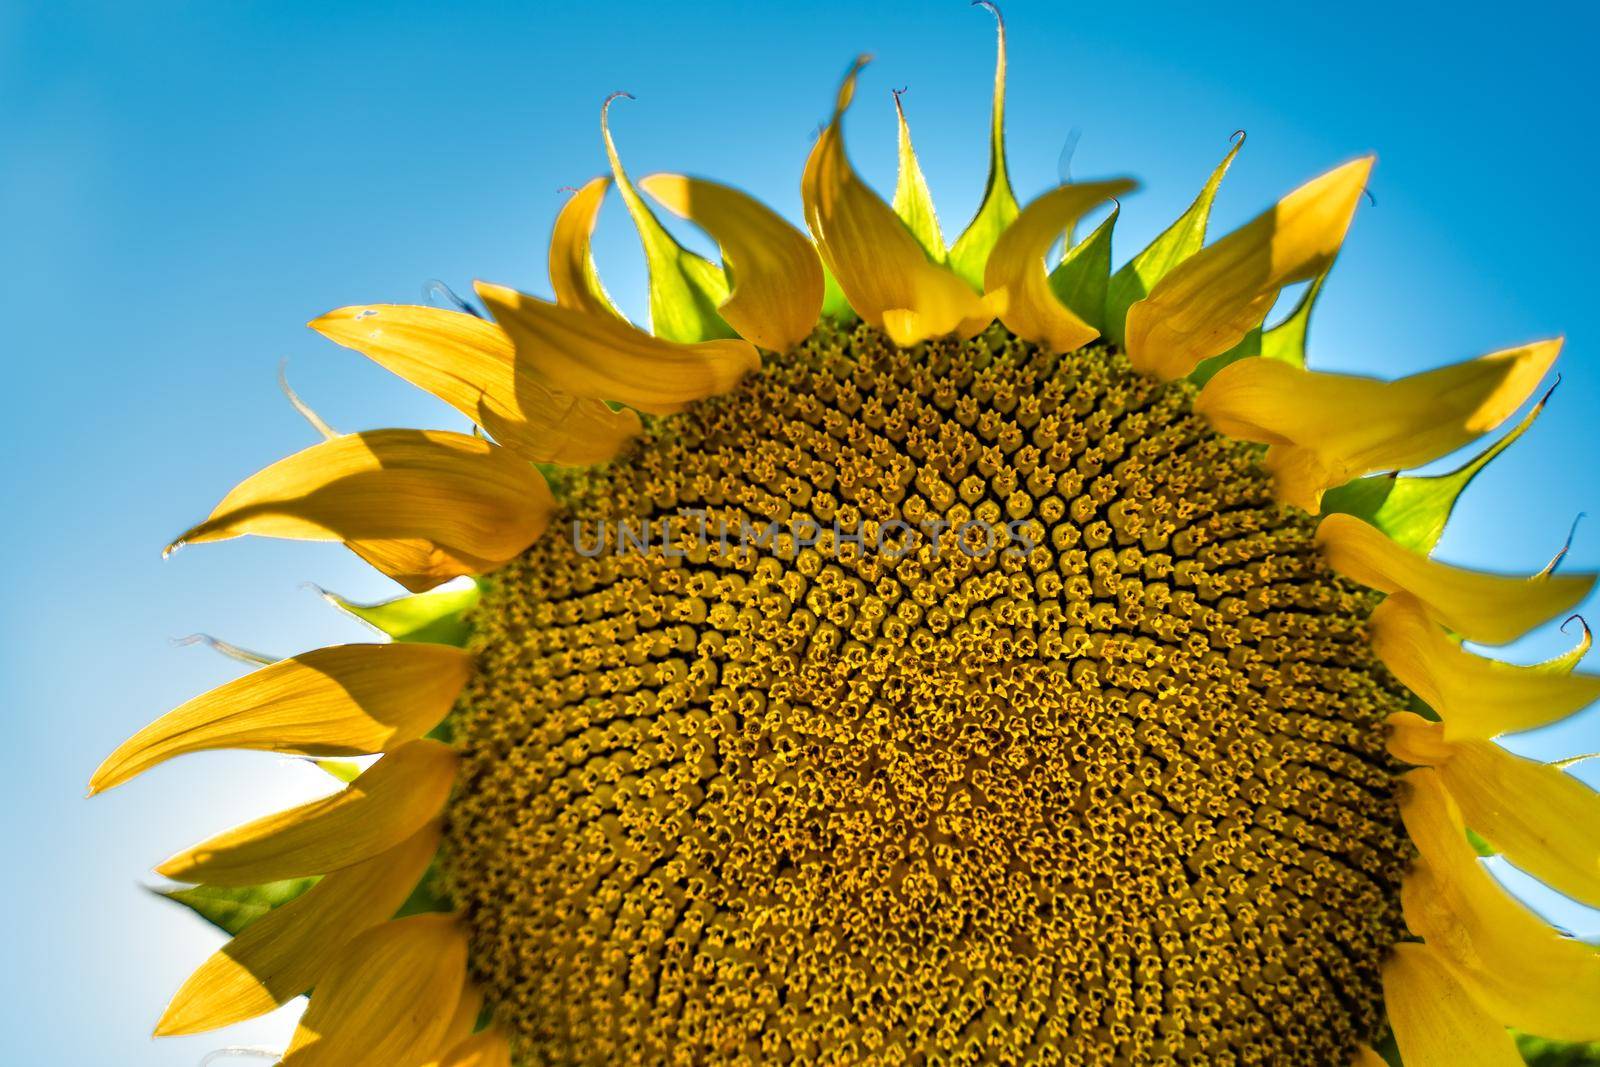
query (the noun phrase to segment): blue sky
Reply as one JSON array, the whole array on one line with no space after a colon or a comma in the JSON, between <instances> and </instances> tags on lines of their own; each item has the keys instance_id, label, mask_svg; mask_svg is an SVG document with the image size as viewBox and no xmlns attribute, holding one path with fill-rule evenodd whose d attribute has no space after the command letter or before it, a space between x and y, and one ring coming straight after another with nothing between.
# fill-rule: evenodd
<instances>
[{"instance_id":1,"label":"blue sky","mask_svg":"<svg viewBox=\"0 0 1600 1067\"><path fill-rule=\"evenodd\" d=\"M92 803L81 799L89 771L122 737L170 705L239 673L236 664L170 639L201 630L277 655L365 635L300 586L309 580L362 599L393 592L338 547L239 542L189 549L162 563L159 549L241 477L314 439L273 385L282 357L298 390L336 427L460 426L454 413L302 327L316 313L351 302L414 301L430 277L465 288L475 276L544 292L543 245L563 188L601 172L598 104L613 89L636 94L614 112L614 129L631 169L703 172L749 189L798 218L798 173L842 71L856 51L874 52L847 129L856 164L885 191L893 184L892 89L902 87L922 161L951 237L973 210L982 180L993 23L963 3L617 3L604 5L187 3L0 5L0 289L7 379L4 552L12 568L0 632L10 742L2 784L12 867L1 890L10 921L0 1046L6 1061L188 1066L223 1044L280 1044L293 1020L286 1013L222 1034L155 1044L146 1037L167 996L218 941L203 925L136 888L151 864L198 837L323 787L315 772L273 756L217 755L176 763ZM1145 183L1117 227L1123 259L1183 209L1239 127L1250 137L1217 202L1216 225L1236 225L1305 178L1365 150L1379 153L1372 205L1363 208L1313 324L1312 361L1324 368L1398 375L1559 332L1569 338L1556 401L1522 443L1481 478L1439 550L1450 561L1534 571L1555 552L1578 511L1596 510L1569 557L1574 569L1600 565L1600 482L1591 425L1600 407L1600 308L1592 297L1595 17L1575 5L1417 5L1404 10L1271 4L1070 5L1012 0L1011 162L1026 198L1057 182L1062 145L1078 129L1074 177L1132 173ZM609 287L630 310L643 312L643 266L616 204L602 220L596 252ZM1600 749L1597 711L1522 744L1549 757ZM1540 635L1512 652L1530 658L1561 646L1560 635Z\"/></svg>"}]
</instances>

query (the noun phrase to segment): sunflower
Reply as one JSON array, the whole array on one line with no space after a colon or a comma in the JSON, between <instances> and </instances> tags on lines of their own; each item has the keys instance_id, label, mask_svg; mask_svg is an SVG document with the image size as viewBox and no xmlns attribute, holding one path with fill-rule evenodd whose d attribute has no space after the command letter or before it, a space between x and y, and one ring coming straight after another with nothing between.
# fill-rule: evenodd
<instances>
[{"instance_id":1,"label":"sunflower","mask_svg":"<svg viewBox=\"0 0 1600 1067\"><path fill-rule=\"evenodd\" d=\"M1429 558L1459 494L1539 409L1449 474L1405 475L1507 424L1549 372L1561 342L1534 343L1390 382L1306 369L1306 325L1369 179L1370 157L1318 176L1236 231L1206 244L1209 208L1241 138L1182 217L1114 272L1110 238L1131 180L1067 183L1019 205L1006 170L1002 23L986 188L973 222L947 247L899 110L899 178L888 204L851 169L841 127L863 59L848 74L802 173L806 236L753 198L711 181L669 174L629 180L601 110L609 173L578 188L556 218L548 259L553 302L480 282L485 307L345 306L309 325L460 409L482 433L392 429L336 434L246 479L173 546L253 535L342 542L412 594L377 606L335 601L392 637L273 661L174 710L117 748L91 779L99 793L179 754L227 747L318 757L346 788L207 840L158 866L182 900L237 934L179 989L156 1032L189 1035L255 1016L311 991L285 1067L613 1063L1301 1063L1518 1064L1517 1042L1600 1039L1600 957L1505 894L1479 859L1490 851L1576 900L1600 905L1600 802L1563 769L1515 756L1493 739L1567 717L1600 696L1600 678L1573 671L1589 644L1536 667L1491 661L1464 644L1504 644L1577 606L1594 576L1479 574ZM638 228L649 269L649 332L621 315L596 276L589 237L612 186ZM680 246L645 197L714 238L720 266ZM1281 291L1302 282L1306 292L1281 323L1262 325ZM1110 208L1080 241L1074 224Z\"/></svg>"}]
</instances>

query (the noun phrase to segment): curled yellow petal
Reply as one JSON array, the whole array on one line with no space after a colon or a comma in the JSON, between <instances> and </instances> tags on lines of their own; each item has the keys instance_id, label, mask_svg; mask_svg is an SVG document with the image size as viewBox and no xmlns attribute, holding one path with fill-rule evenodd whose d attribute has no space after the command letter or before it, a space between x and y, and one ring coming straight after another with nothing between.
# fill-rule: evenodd
<instances>
[{"instance_id":1,"label":"curled yellow petal","mask_svg":"<svg viewBox=\"0 0 1600 1067\"><path fill-rule=\"evenodd\" d=\"M441 431L381 430L342 436L310 447L251 476L224 497L207 520L182 534L170 548L250 534L296 539L358 542L394 539L426 542L457 562L442 577L476 573L517 556L542 533L556 505L539 472L513 454L477 437Z\"/></svg>"},{"instance_id":2,"label":"curled yellow petal","mask_svg":"<svg viewBox=\"0 0 1600 1067\"><path fill-rule=\"evenodd\" d=\"M1372 647L1391 672L1440 716L1446 739L1483 738L1529 729L1561 719L1600 699L1600 677L1553 669L1546 665L1527 667L1503 663L1467 652L1449 638L1413 597L1403 594L1391 595L1373 611L1369 624Z\"/></svg>"},{"instance_id":3,"label":"curled yellow petal","mask_svg":"<svg viewBox=\"0 0 1600 1067\"><path fill-rule=\"evenodd\" d=\"M1446 763L1454 754L1455 746L1447 740L1440 723L1428 720L1412 711L1394 713L1385 720L1390 729L1387 745L1389 752L1397 758L1412 764L1422 766L1437 766Z\"/></svg>"},{"instance_id":4,"label":"curled yellow petal","mask_svg":"<svg viewBox=\"0 0 1600 1067\"><path fill-rule=\"evenodd\" d=\"M378 855L416 833L439 813L454 783L456 758L451 746L426 738L403 745L386 755L339 792L251 822L215 836L176 855L156 868L159 874L176 881L221 886L245 886L338 870Z\"/></svg>"},{"instance_id":5,"label":"curled yellow petal","mask_svg":"<svg viewBox=\"0 0 1600 1067\"><path fill-rule=\"evenodd\" d=\"M1406 942L1394 946L1383 967L1384 1002L1405 1067L1523 1067L1523 1061L1505 1027L1485 1011L1450 973L1431 946Z\"/></svg>"},{"instance_id":6,"label":"curled yellow petal","mask_svg":"<svg viewBox=\"0 0 1600 1067\"><path fill-rule=\"evenodd\" d=\"M155 1036L175 1036L211 1030L264 1014L311 988L352 937L392 917L408 897L432 861L441 837L441 828L435 822L395 847L363 862L329 874L301 896L263 915L202 964L177 992L157 1026Z\"/></svg>"},{"instance_id":7,"label":"curled yellow petal","mask_svg":"<svg viewBox=\"0 0 1600 1067\"><path fill-rule=\"evenodd\" d=\"M541 301L505 287L479 282L474 286L516 348L518 358L551 387L580 396L615 400L653 414L675 414L697 400L731 391L744 375L760 367L760 355L747 340L722 339L686 344L656 338L610 316L593 315Z\"/></svg>"},{"instance_id":8,"label":"curled yellow petal","mask_svg":"<svg viewBox=\"0 0 1600 1067\"><path fill-rule=\"evenodd\" d=\"M1167 381L1185 376L1204 360L1229 350L1264 319L1282 287L1318 276L1333 260L1341 245L1374 162L1368 157L1343 165L1303 185L1260 216L1179 263L1129 309L1126 322L1127 353L1135 368Z\"/></svg>"},{"instance_id":9,"label":"curled yellow petal","mask_svg":"<svg viewBox=\"0 0 1600 1067\"><path fill-rule=\"evenodd\" d=\"M656 174L640 179L639 186L674 213L703 227L721 246L724 267L733 288L717 312L747 340L771 351L784 352L812 333L822 306L824 285L821 263L810 241L775 212L748 195L714 182L671 174Z\"/></svg>"},{"instance_id":10,"label":"curled yellow petal","mask_svg":"<svg viewBox=\"0 0 1600 1067\"><path fill-rule=\"evenodd\" d=\"M347 547L377 570L395 581L412 593L424 593L443 583L463 574L483 574L498 567L502 561L483 559L458 551L448 550L422 539L350 540Z\"/></svg>"},{"instance_id":11,"label":"curled yellow petal","mask_svg":"<svg viewBox=\"0 0 1600 1067\"><path fill-rule=\"evenodd\" d=\"M992 319L975 290L953 272L930 260L922 245L890 207L855 174L846 154L841 127L842 117L853 95L856 75L866 60L862 57L849 72L839 92L834 115L819 137L807 162L801 185L806 220L820 255L853 309L869 324L886 332L895 344L904 347L951 333L972 337Z\"/></svg>"},{"instance_id":12,"label":"curled yellow petal","mask_svg":"<svg viewBox=\"0 0 1600 1067\"><path fill-rule=\"evenodd\" d=\"M471 315L429 307L398 305L369 305L341 308L310 322L310 327L339 344L363 354L405 380L429 392L472 419L500 443L530 462L580 466L611 460L641 428L636 412L613 409L599 399L569 395L549 386L516 360L511 340L497 326Z\"/></svg>"},{"instance_id":13,"label":"curled yellow petal","mask_svg":"<svg viewBox=\"0 0 1600 1067\"><path fill-rule=\"evenodd\" d=\"M511 1049L504 1032L496 1028L491 1028L455 1044L438 1062L440 1067L512 1067Z\"/></svg>"},{"instance_id":14,"label":"curled yellow petal","mask_svg":"<svg viewBox=\"0 0 1600 1067\"><path fill-rule=\"evenodd\" d=\"M1370 525L1348 514L1330 514L1320 522L1315 540L1329 566L1339 574L1383 593L1408 592L1430 617L1469 640L1492 644L1505 644L1578 603L1591 590L1595 575L1543 575L1531 579L1472 571L1447 565L1401 547Z\"/></svg>"},{"instance_id":15,"label":"curled yellow petal","mask_svg":"<svg viewBox=\"0 0 1600 1067\"><path fill-rule=\"evenodd\" d=\"M1441 457L1500 425L1527 399L1558 355L1562 342L1554 340L1512 349L1393 381L1315 372L1277 360L1254 358L1237 361L1217 372L1195 401L1195 409L1221 434L1269 445L1265 466L1274 474L1279 498L1316 514L1324 491L1367 473L1416 467Z\"/></svg>"},{"instance_id":16,"label":"curled yellow petal","mask_svg":"<svg viewBox=\"0 0 1600 1067\"><path fill-rule=\"evenodd\" d=\"M599 212L612 179L606 176L598 176L575 191L558 215L553 230L549 250L549 275L557 304L595 314L620 315L604 290L593 261L590 243Z\"/></svg>"},{"instance_id":17,"label":"curled yellow petal","mask_svg":"<svg viewBox=\"0 0 1600 1067\"><path fill-rule=\"evenodd\" d=\"M1365 1046L1359 1046L1351 1058L1351 1067L1387 1067L1385 1060L1370 1048Z\"/></svg>"},{"instance_id":18,"label":"curled yellow petal","mask_svg":"<svg viewBox=\"0 0 1600 1067\"><path fill-rule=\"evenodd\" d=\"M1408 927L1426 942L1449 972L1499 1023L1560 1040L1585 1041L1600 1037L1600 957L1590 945L1562 936L1507 893L1484 868L1465 836L1466 825L1440 770L1425 768L1407 773L1400 814L1421 857L1407 875L1402 888L1402 904Z\"/></svg>"},{"instance_id":19,"label":"curled yellow petal","mask_svg":"<svg viewBox=\"0 0 1600 1067\"><path fill-rule=\"evenodd\" d=\"M1465 740L1453 745L1450 759L1438 768L1438 774L1457 802L1467 824L1494 845L1510 862L1561 892L1592 906L1600 906L1600 796L1588 785L1555 766L1520 757L1489 741Z\"/></svg>"},{"instance_id":20,"label":"curled yellow petal","mask_svg":"<svg viewBox=\"0 0 1600 1067\"><path fill-rule=\"evenodd\" d=\"M1000 318L1012 333L1058 353L1074 350L1100 334L1055 298L1043 260L1048 250L1075 221L1099 203L1132 190L1137 183L1126 179L1110 181L1064 185L1033 200L1001 234L988 256L984 282L986 291L994 300Z\"/></svg>"},{"instance_id":21,"label":"curled yellow petal","mask_svg":"<svg viewBox=\"0 0 1600 1067\"><path fill-rule=\"evenodd\" d=\"M472 655L451 646L417 643L343 645L316 650L266 666L185 703L129 738L101 764L90 780L91 795L113 787L176 755L219 749L247 749L313 756L349 756L389 751L426 734L445 716L471 673Z\"/></svg>"},{"instance_id":22,"label":"curled yellow petal","mask_svg":"<svg viewBox=\"0 0 1600 1067\"><path fill-rule=\"evenodd\" d=\"M322 977L283 1058L281 1067L418 1067L432 1057L449 1026L463 988L467 948L465 935L451 915L427 914L388 922L359 935Z\"/></svg>"}]
</instances>

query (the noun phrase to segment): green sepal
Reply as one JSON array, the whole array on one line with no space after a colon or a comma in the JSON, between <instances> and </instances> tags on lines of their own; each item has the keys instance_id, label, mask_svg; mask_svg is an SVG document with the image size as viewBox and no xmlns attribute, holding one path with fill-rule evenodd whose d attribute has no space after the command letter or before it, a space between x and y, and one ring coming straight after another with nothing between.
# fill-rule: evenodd
<instances>
[{"instance_id":1,"label":"green sepal","mask_svg":"<svg viewBox=\"0 0 1600 1067\"><path fill-rule=\"evenodd\" d=\"M480 588L475 584L466 588L409 595L374 604L357 604L327 590L321 593L330 603L400 642L443 644L464 647L471 633L471 623L468 614L480 598Z\"/></svg>"},{"instance_id":2,"label":"green sepal","mask_svg":"<svg viewBox=\"0 0 1600 1067\"><path fill-rule=\"evenodd\" d=\"M1332 264L1310 282L1293 311L1281 322L1265 331L1261 339L1261 356L1273 359L1303 368L1307 365L1306 348L1310 318L1315 302L1320 294Z\"/></svg>"},{"instance_id":3,"label":"green sepal","mask_svg":"<svg viewBox=\"0 0 1600 1067\"><path fill-rule=\"evenodd\" d=\"M257 918L295 899L312 887L319 880L314 877L281 880L251 887L233 887L197 886L174 890L151 890L158 895L182 905L231 936L236 935Z\"/></svg>"},{"instance_id":4,"label":"green sepal","mask_svg":"<svg viewBox=\"0 0 1600 1067\"><path fill-rule=\"evenodd\" d=\"M984 275L988 257L999 237L1021 211L1009 181L1004 144L1004 108L1006 65L1006 41L1004 21L999 12L992 4L978 0L996 16L998 27L998 49L991 120L989 172L982 201L973 219L949 250L949 265L956 274L981 293L984 287Z\"/></svg>"},{"instance_id":5,"label":"green sepal","mask_svg":"<svg viewBox=\"0 0 1600 1067\"><path fill-rule=\"evenodd\" d=\"M1161 278L1203 246L1210 212L1221 181L1245 141L1239 135L1234 145L1213 172L1192 205L1149 245L1115 273L1110 279L1105 316L1107 338L1119 346L1125 342L1125 323L1128 310L1135 302L1144 298Z\"/></svg>"},{"instance_id":6,"label":"green sepal","mask_svg":"<svg viewBox=\"0 0 1600 1067\"><path fill-rule=\"evenodd\" d=\"M1234 347L1225 352L1201 362L1189 376L1189 380L1198 386L1204 386L1218 372L1228 365L1243 359L1262 356L1264 334L1260 326L1251 329Z\"/></svg>"},{"instance_id":7,"label":"green sepal","mask_svg":"<svg viewBox=\"0 0 1600 1067\"><path fill-rule=\"evenodd\" d=\"M843 324L853 323L859 317L850 305L834 275L824 263L824 299L820 314L821 318Z\"/></svg>"},{"instance_id":8,"label":"green sepal","mask_svg":"<svg viewBox=\"0 0 1600 1067\"><path fill-rule=\"evenodd\" d=\"M354 781L362 772L363 768L358 764L350 760L334 759L317 759L313 761L318 768L338 780L347 785Z\"/></svg>"},{"instance_id":9,"label":"green sepal","mask_svg":"<svg viewBox=\"0 0 1600 1067\"><path fill-rule=\"evenodd\" d=\"M1483 857L1489 857L1497 855L1498 851L1479 833L1469 827L1464 830L1467 840L1478 856Z\"/></svg>"},{"instance_id":10,"label":"green sepal","mask_svg":"<svg viewBox=\"0 0 1600 1067\"><path fill-rule=\"evenodd\" d=\"M1549 393L1510 431L1455 471L1434 476L1381 475L1357 479L1329 491L1324 497L1322 514L1343 513L1353 515L1380 529L1400 546L1422 553L1430 552L1442 535L1458 499L1477 474L1522 435L1539 415L1548 399Z\"/></svg>"},{"instance_id":11,"label":"green sepal","mask_svg":"<svg viewBox=\"0 0 1600 1067\"><path fill-rule=\"evenodd\" d=\"M892 204L893 209L921 244L931 260L940 263L946 262L947 253L934 202L914 152L899 92L894 94L898 123L898 176Z\"/></svg>"},{"instance_id":12,"label":"green sepal","mask_svg":"<svg viewBox=\"0 0 1600 1067\"><path fill-rule=\"evenodd\" d=\"M1098 330L1104 331L1104 311L1110 276L1112 234L1121 206L1115 206L1110 214L1088 237L1068 250L1061 262L1049 275L1050 288L1058 300L1084 322Z\"/></svg>"},{"instance_id":13,"label":"green sepal","mask_svg":"<svg viewBox=\"0 0 1600 1067\"><path fill-rule=\"evenodd\" d=\"M619 192L639 234L648 266L651 333L660 338L684 344L738 336L717 311L731 291L724 269L683 247L658 219L634 187L623 168L605 117L612 99L616 94L603 105L602 130L610 166Z\"/></svg>"},{"instance_id":14,"label":"green sepal","mask_svg":"<svg viewBox=\"0 0 1600 1067\"><path fill-rule=\"evenodd\" d=\"M1530 1067L1600 1067L1600 1043L1573 1043L1557 1041L1519 1033L1514 1035L1519 1053Z\"/></svg>"}]
</instances>

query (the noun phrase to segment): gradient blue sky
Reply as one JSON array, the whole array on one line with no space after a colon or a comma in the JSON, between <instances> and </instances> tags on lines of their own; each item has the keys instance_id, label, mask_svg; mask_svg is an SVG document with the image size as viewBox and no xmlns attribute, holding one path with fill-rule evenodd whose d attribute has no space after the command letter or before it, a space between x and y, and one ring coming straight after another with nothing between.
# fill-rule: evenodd
<instances>
[{"instance_id":1,"label":"gradient blue sky","mask_svg":"<svg viewBox=\"0 0 1600 1067\"><path fill-rule=\"evenodd\" d=\"M950 232L970 215L983 177L993 25L983 12L943 3L611 3L606 5L200 3L0 4L0 237L7 405L3 551L13 567L0 632L9 740L1 787L11 859L1 892L8 921L0 1061L188 1066L222 1044L282 1043L291 1012L217 1035L153 1044L146 1036L169 994L219 940L198 921L137 889L150 865L197 837L324 787L316 771L269 755L221 755L180 761L92 803L81 799L89 771L117 741L160 711L239 672L237 664L169 639L201 630L277 655L365 635L299 585L310 580L362 599L394 591L337 547L241 542L185 550L163 564L158 550L243 475L315 439L273 385L281 357L301 392L338 428L461 425L451 411L302 328L307 318L342 303L415 300L430 277L464 288L478 276L544 293L543 247L561 192L603 169L596 110L612 89L637 95L615 111L615 131L632 170L681 169L721 176L798 217L798 172L841 73L856 50L875 52L847 130L856 164L884 190L893 184L891 87L902 87L924 166ZM1372 191L1317 313L1311 354L1320 367L1397 375L1563 331L1569 340L1556 401L1525 440L1479 481L1439 551L1449 561L1533 571L1555 552L1576 512L1600 507L1591 425L1600 407L1600 312L1592 296L1595 155L1593 17L1577 5L1330 7L1326 5L1153 3L1094 5L1010 1L1012 173L1024 198L1054 184L1068 131L1081 129L1073 176L1133 173L1146 182L1118 224L1118 259L1131 254L1184 207L1239 127L1250 139L1218 199L1217 224L1238 224L1303 179L1364 150L1380 154ZM611 292L642 313L643 271L621 211L611 205L596 242ZM1595 711L1521 745L1549 757L1600 749L1600 719ZM1600 527L1580 528L1571 566L1600 564ZM1561 646L1548 634L1512 651L1529 658ZM1565 909L1573 924L1593 933L1600 923Z\"/></svg>"}]
</instances>

